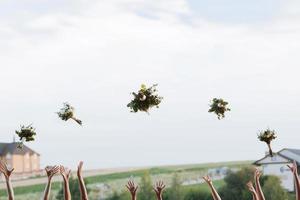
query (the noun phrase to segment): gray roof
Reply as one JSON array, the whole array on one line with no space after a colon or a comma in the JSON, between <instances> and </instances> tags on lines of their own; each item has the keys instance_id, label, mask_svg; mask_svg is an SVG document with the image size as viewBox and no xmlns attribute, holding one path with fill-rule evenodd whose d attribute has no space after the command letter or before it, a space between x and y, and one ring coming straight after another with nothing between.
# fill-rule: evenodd
<instances>
[{"instance_id":1,"label":"gray roof","mask_svg":"<svg viewBox=\"0 0 300 200\"><path fill-rule=\"evenodd\" d=\"M276 155L277 155L282 157L290 162L296 161L299 166L300 164L300 149L293 149L289 148L285 148L276 153L273 154ZM263 160L267 158L267 157L271 157L270 156L269 154L264 157L254 162L255 165L259 165L258 163ZM275 163L279 163L275 161L276 162L271 161L273 162L267 161L270 162L267 164Z\"/></svg>"},{"instance_id":2,"label":"gray roof","mask_svg":"<svg viewBox=\"0 0 300 200\"><path fill-rule=\"evenodd\" d=\"M300 149L295 149L285 148L285 150L287 150L291 152L300 156ZM283 150L284 150L284 149L283 148Z\"/></svg>"},{"instance_id":3,"label":"gray roof","mask_svg":"<svg viewBox=\"0 0 300 200\"><path fill-rule=\"evenodd\" d=\"M24 144L22 149L18 148L18 143L14 142L11 143L0 143L0 155L2 156L8 154L6 153L21 155L25 155L27 153L31 154L35 154L40 155L40 154L31 149L25 145Z\"/></svg>"}]
</instances>

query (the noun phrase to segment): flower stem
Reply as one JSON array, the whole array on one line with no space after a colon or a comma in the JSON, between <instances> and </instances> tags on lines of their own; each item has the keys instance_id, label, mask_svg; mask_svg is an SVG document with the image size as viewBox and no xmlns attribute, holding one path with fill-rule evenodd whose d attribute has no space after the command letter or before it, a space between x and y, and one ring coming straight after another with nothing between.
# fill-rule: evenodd
<instances>
[{"instance_id":1,"label":"flower stem","mask_svg":"<svg viewBox=\"0 0 300 200\"><path fill-rule=\"evenodd\" d=\"M78 123L80 125L82 125L82 121L74 117L70 118L72 119Z\"/></svg>"},{"instance_id":2,"label":"flower stem","mask_svg":"<svg viewBox=\"0 0 300 200\"><path fill-rule=\"evenodd\" d=\"M273 153L270 143L267 143L269 149L269 153L271 157L273 157Z\"/></svg>"}]
</instances>

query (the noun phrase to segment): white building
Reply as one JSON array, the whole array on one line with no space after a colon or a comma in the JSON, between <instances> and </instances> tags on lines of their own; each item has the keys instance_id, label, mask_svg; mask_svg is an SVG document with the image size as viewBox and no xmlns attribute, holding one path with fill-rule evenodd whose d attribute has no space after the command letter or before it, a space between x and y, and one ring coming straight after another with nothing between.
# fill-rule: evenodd
<instances>
[{"instance_id":1,"label":"white building","mask_svg":"<svg viewBox=\"0 0 300 200\"><path fill-rule=\"evenodd\" d=\"M272 158L270 155L267 155L261 159L255 162L254 164L258 166L261 166L263 171L264 175L275 175L279 177L281 179L282 185L284 188L291 192L294 191L294 184L293 175L290 170L287 166L288 164L292 164L294 160L297 162L298 167L298 171L299 171L300 161L300 149L288 149L286 148L276 153L275 152Z\"/></svg>"}]
</instances>

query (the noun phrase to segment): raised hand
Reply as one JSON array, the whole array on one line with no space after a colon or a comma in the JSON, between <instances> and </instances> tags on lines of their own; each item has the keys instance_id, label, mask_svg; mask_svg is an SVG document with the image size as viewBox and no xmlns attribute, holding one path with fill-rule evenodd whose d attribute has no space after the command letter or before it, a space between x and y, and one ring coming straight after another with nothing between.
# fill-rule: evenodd
<instances>
[{"instance_id":1,"label":"raised hand","mask_svg":"<svg viewBox=\"0 0 300 200\"><path fill-rule=\"evenodd\" d=\"M211 176L206 175L208 176L203 176L204 181L209 185L212 185L212 181L210 177Z\"/></svg>"},{"instance_id":2,"label":"raised hand","mask_svg":"<svg viewBox=\"0 0 300 200\"><path fill-rule=\"evenodd\" d=\"M60 167L55 165L56 166L47 166L45 169L46 173L48 177L48 182L46 186L44 194L44 198L42 199L47 200L49 199L49 194L51 187L51 183L52 177L60 171Z\"/></svg>"},{"instance_id":3,"label":"raised hand","mask_svg":"<svg viewBox=\"0 0 300 200\"><path fill-rule=\"evenodd\" d=\"M162 200L162 193L164 189L166 186L163 182L164 181L158 181L153 187L153 189L155 192L158 200Z\"/></svg>"},{"instance_id":4,"label":"raised hand","mask_svg":"<svg viewBox=\"0 0 300 200\"><path fill-rule=\"evenodd\" d=\"M204 181L208 184L211 190L211 193L214 200L221 200L221 198L218 193L216 189L214 187L211 179L208 175L203 177Z\"/></svg>"},{"instance_id":5,"label":"raised hand","mask_svg":"<svg viewBox=\"0 0 300 200\"><path fill-rule=\"evenodd\" d=\"M254 192L256 192L253 184L250 180L247 184L247 187L249 191L253 193Z\"/></svg>"},{"instance_id":6,"label":"raised hand","mask_svg":"<svg viewBox=\"0 0 300 200\"><path fill-rule=\"evenodd\" d=\"M4 175L6 179L9 179L11 175L14 170L14 168L10 169L8 167L3 161L0 161L0 172L4 174L2 175Z\"/></svg>"},{"instance_id":7,"label":"raised hand","mask_svg":"<svg viewBox=\"0 0 300 200\"><path fill-rule=\"evenodd\" d=\"M71 195L69 185L69 179L71 171L72 170L66 170L66 168L64 166L60 166L60 174L62 175L64 182L64 199L67 200L71 200Z\"/></svg>"},{"instance_id":8,"label":"raised hand","mask_svg":"<svg viewBox=\"0 0 300 200\"><path fill-rule=\"evenodd\" d=\"M254 174L256 189L255 187L257 194L257 195L259 199L260 200L265 200L265 198L262 190L261 185L259 180L262 174L262 172L261 172L257 169L256 169Z\"/></svg>"},{"instance_id":9,"label":"raised hand","mask_svg":"<svg viewBox=\"0 0 300 200\"><path fill-rule=\"evenodd\" d=\"M54 166L47 166L45 169L46 173L48 177L48 179L52 179L52 177L60 171L60 167L56 165Z\"/></svg>"},{"instance_id":10,"label":"raised hand","mask_svg":"<svg viewBox=\"0 0 300 200\"><path fill-rule=\"evenodd\" d=\"M295 160L292 165L287 165L290 169L293 174L294 178L294 180L296 191L296 200L300 200L300 181L297 168L297 164Z\"/></svg>"},{"instance_id":11,"label":"raised hand","mask_svg":"<svg viewBox=\"0 0 300 200\"><path fill-rule=\"evenodd\" d=\"M254 200L259 200L258 194L257 193L254 187L252 182L250 180L247 184L248 190L252 193L253 199Z\"/></svg>"},{"instance_id":12,"label":"raised hand","mask_svg":"<svg viewBox=\"0 0 300 200\"><path fill-rule=\"evenodd\" d=\"M81 199L82 200L87 200L88 198L88 196L84 181L83 177L82 176L82 171L83 163L84 162L80 161L78 166L77 173L78 178L79 182L80 189Z\"/></svg>"},{"instance_id":13,"label":"raised hand","mask_svg":"<svg viewBox=\"0 0 300 200\"><path fill-rule=\"evenodd\" d=\"M287 165L288 168L289 166L289 168L292 172L294 174L298 174L297 169L297 164L295 160L292 165Z\"/></svg>"},{"instance_id":14,"label":"raised hand","mask_svg":"<svg viewBox=\"0 0 300 200\"><path fill-rule=\"evenodd\" d=\"M261 177L262 173L262 172L257 169L256 168L254 176L257 180L258 179Z\"/></svg>"},{"instance_id":15,"label":"raised hand","mask_svg":"<svg viewBox=\"0 0 300 200\"><path fill-rule=\"evenodd\" d=\"M71 170L67 170L64 166L60 166L60 174L62 175L63 179L68 181L70 176Z\"/></svg>"},{"instance_id":16,"label":"raised hand","mask_svg":"<svg viewBox=\"0 0 300 200\"><path fill-rule=\"evenodd\" d=\"M78 165L77 172L77 176L80 177L78 176L82 177L82 173L83 161L80 161Z\"/></svg>"},{"instance_id":17,"label":"raised hand","mask_svg":"<svg viewBox=\"0 0 300 200\"><path fill-rule=\"evenodd\" d=\"M126 186L126 187L131 194L132 198L132 200L135 200L136 199L137 189L138 191L138 186L135 186L135 183L131 180L129 180Z\"/></svg>"},{"instance_id":18,"label":"raised hand","mask_svg":"<svg viewBox=\"0 0 300 200\"><path fill-rule=\"evenodd\" d=\"M13 188L11 184L10 177L14 169L12 168L13 169L8 169L8 166L2 161L0 161L0 172L5 176L7 189L8 197L9 200L14 200L14 193Z\"/></svg>"}]
</instances>

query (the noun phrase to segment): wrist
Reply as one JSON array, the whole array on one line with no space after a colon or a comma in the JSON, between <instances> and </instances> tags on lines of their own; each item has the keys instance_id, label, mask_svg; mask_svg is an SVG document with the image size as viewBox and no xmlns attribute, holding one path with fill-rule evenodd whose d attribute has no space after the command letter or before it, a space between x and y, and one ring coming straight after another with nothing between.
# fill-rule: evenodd
<instances>
[{"instance_id":1,"label":"wrist","mask_svg":"<svg viewBox=\"0 0 300 200\"><path fill-rule=\"evenodd\" d=\"M10 177L8 176L9 177L5 176L6 183L7 182L11 181L10 180Z\"/></svg>"},{"instance_id":2,"label":"wrist","mask_svg":"<svg viewBox=\"0 0 300 200\"><path fill-rule=\"evenodd\" d=\"M136 200L136 196L134 194L131 199L134 200Z\"/></svg>"}]
</instances>

